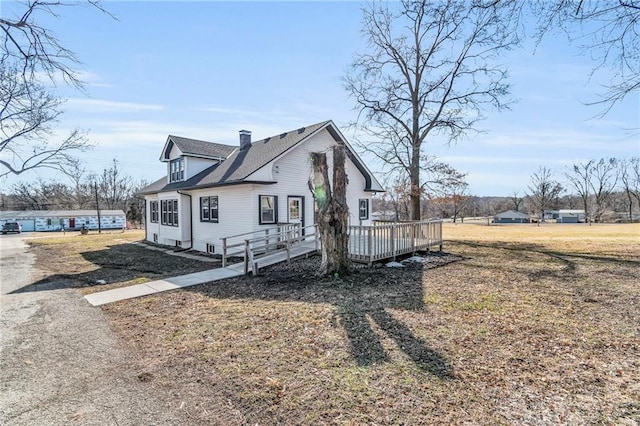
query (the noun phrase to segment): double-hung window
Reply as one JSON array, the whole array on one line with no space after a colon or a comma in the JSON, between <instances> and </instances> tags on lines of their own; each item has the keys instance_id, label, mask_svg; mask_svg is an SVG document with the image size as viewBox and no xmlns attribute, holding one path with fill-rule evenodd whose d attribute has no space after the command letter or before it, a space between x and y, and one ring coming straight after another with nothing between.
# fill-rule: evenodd
<instances>
[{"instance_id":1,"label":"double-hung window","mask_svg":"<svg viewBox=\"0 0 640 426\"><path fill-rule=\"evenodd\" d=\"M159 221L158 201L150 201L149 206L150 218L150 222L155 223Z\"/></svg>"},{"instance_id":2,"label":"double-hung window","mask_svg":"<svg viewBox=\"0 0 640 426\"><path fill-rule=\"evenodd\" d=\"M184 180L184 158L178 158L170 161L170 182L175 182Z\"/></svg>"},{"instance_id":3,"label":"double-hung window","mask_svg":"<svg viewBox=\"0 0 640 426\"><path fill-rule=\"evenodd\" d=\"M202 222L213 222L217 223L219 221L218 196L209 196L205 197L200 197L200 201L201 213L200 218Z\"/></svg>"},{"instance_id":4,"label":"double-hung window","mask_svg":"<svg viewBox=\"0 0 640 426\"><path fill-rule=\"evenodd\" d=\"M359 219L362 220L367 220L369 217L369 200L367 199L360 199L359 202Z\"/></svg>"},{"instance_id":5,"label":"double-hung window","mask_svg":"<svg viewBox=\"0 0 640 426\"><path fill-rule=\"evenodd\" d=\"M163 225L174 226L178 226L178 200L161 200L161 222Z\"/></svg>"},{"instance_id":6,"label":"double-hung window","mask_svg":"<svg viewBox=\"0 0 640 426\"><path fill-rule=\"evenodd\" d=\"M259 195L259 224L273 224L277 223L277 196L269 195Z\"/></svg>"}]
</instances>

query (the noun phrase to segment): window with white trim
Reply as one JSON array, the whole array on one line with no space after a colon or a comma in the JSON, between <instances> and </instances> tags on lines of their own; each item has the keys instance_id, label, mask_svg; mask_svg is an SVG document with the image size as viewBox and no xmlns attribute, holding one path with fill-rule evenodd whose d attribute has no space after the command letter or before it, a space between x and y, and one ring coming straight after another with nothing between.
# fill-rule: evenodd
<instances>
[{"instance_id":1,"label":"window with white trim","mask_svg":"<svg viewBox=\"0 0 640 426\"><path fill-rule=\"evenodd\" d=\"M211 222L218 223L219 219L218 200L218 196L208 196L206 197L200 197L200 209L201 213L200 218L201 222Z\"/></svg>"},{"instance_id":2,"label":"window with white trim","mask_svg":"<svg viewBox=\"0 0 640 426\"><path fill-rule=\"evenodd\" d=\"M170 161L170 182L175 182L184 180L184 159L181 157Z\"/></svg>"},{"instance_id":3,"label":"window with white trim","mask_svg":"<svg viewBox=\"0 0 640 426\"><path fill-rule=\"evenodd\" d=\"M161 200L161 221L162 225L174 226L178 226L178 200Z\"/></svg>"},{"instance_id":4,"label":"window with white trim","mask_svg":"<svg viewBox=\"0 0 640 426\"><path fill-rule=\"evenodd\" d=\"M273 224L277 223L277 196L269 195L259 195L259 224Z\"/></svg>"},{"instance_id":5,"label":"window with white trim","mask_svg":"<svg viewBox=\"0 0 640 426\"><path fill-rule=\"evenodd\" d=\"M369 199L360 199L359 202L359 219L362 220L367 220L369 217Z\"/></svg>"},{"instance_id":6,"label":"window with white trim","mask_svg":"<svg viewBox=\"0 0 640 426\"><path fill-rule=\"evenodd\" d=\"M150 222L155 223L159 221L158 201L150 201L149 206L150 218Z\"/></svg>"}]
</instances>

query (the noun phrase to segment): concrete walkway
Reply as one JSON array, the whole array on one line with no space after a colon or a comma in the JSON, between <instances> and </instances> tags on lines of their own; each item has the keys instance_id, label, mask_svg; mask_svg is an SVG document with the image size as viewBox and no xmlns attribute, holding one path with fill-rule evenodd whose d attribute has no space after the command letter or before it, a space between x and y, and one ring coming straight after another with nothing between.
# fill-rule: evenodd
<instances>
[{"instance_id":1,"label":"concrete walkway","mask_svg":"<svg viewBox=\"0 0 640 426\"><path fill-rule=\"evenodd\" d=\"M146 283L99 292L87 295L85 298L92 306L97 306L118 301L196 285L244 275L244 263L238 263L224 268L216 268L204 271ZM286 252L282 251L257 259L258 266L261 268L288 260ZM292 247L290 258L306 255L315 251L315 244L312 242L308 242Z\"/></svg>"}]
</instances>

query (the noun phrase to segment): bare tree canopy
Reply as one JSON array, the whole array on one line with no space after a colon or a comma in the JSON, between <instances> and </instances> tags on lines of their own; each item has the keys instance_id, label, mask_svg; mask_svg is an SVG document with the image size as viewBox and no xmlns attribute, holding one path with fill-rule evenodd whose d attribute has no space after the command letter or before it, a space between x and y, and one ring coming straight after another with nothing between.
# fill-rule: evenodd
<instances>
[{"instance_id":1,"label":"bare tree canopy","mask_svg":"<svg viewBox=\"0 0 640 426\"><path fill-rule=\"evenodd\" d=\"M531 8L538 21L538 40L557 30L563 31L583 52L591 57L595 63L592 75L604 69L614 71L599 99L589 103L605 106L604 115L616 104L621 101L628 95L640 91L640 0L554 0L554 1L534 2L523 1L523 5Z\"/></svg>"},{"instance_id":2,"label":"bare tree canopy","mask_svg":"<svg viewBox=\"0 0 640 426\"><path fill-rule=\"evenodd\" d=\"M51 31L38 23L38 18L47 15L58 18L59 9L66 7L85 6L90 6L108 14L97 0L78 1L74 0L27 0L20 2L23 6L14 16L0 16L0 35L2 43L0 61L5 64L12 64L26 81L41 80L42 73L54 84L59 78L81 89L84 83L79 79L76 67L80 62L73 52L64 46Z\"/></svg>"},{"instance_id":3,"label":"bare tree canopy","mask_svg":"<svg viewBox=\"0 0 640 426\"><path fill-rule=\"evenodd\" d=\"M394 171L400 171L408 175L411 187L411 220L421 219L420 202L421 187L420 170L423 143L428 137L439 134L453 142L477 130L477 123L484 118L484 111L491 107L500 110L506 107L505 98L509 92L506 72L498 63L500 53L514 46L518 42L511 17L498 1L404 1L399 4L375 3L364 10L363 33L368 42L368 52L357 55L345 80L347 91L355 101L359 115L355 125L376 140L365 148L383 161Z\"/></svg>"},{"instance_id":4,"label":"bare tree canopy","mask_svg":"<svg viewBox=\"0 0 640 426\"><path fill-rule=\"evenodd\" d=\"M546 210L551 208L558 197L562 193L563 189L560 183L553 178L553 174L551 170L545 167L540 167L531 177L531 182L529 186L529 199L535 212L539 214L539 218L543 221L545 220L544 213Z\"/></svg>"},{"instance_id":5,"label":"bare tree canopy","mask_svg":"<svg viewBox=\"0 0 640 426\"><path fill-rule=\"evenodd\" d=\"M75 130L61 140L56 140L54 129L61 112L62 100L46 87L63 81L78 89L82 89L82 83L75 68L80 64L73 52L63 46L52 32L38 23L38 19L46 15L57 17L57 11L63 7L87 5L103 10L98 2L28 0L23 2L14 16L0 16L0 177L9 174L19 174L40 167L57 169L63 171L72 159L71 153L91 147L83 133Z\"/></svg>"},{"instance_id":6,"label":"bare tree canopy","mask_svg":"<svg viewBox=\"0 0 640 426\"><path fill-rule=\"evenodd\" d=\"M620 178L627 201L628 212L630 221L633 221L633 204L635 199L640 208L640 157L634 157L630 159L623 159L618 162Z\"/></svg>"}]
</instances>

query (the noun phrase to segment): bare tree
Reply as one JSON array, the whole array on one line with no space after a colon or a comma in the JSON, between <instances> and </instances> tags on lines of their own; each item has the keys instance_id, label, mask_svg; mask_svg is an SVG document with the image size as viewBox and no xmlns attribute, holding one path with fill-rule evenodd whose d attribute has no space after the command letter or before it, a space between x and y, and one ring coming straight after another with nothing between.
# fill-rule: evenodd
<instances>
[{"instance_id":1,"label":"bare tree","mask_svg":"<svg viewBox=\"0 0 640 426\"><path fill-rule=\"evenodd\" d=\"M52 32L38 23L38 18L57 17L57 9L86 4L104 11L97 1L25 0L16 16L0 16L0 155L0 175L15 174L42 167L64 170L72 152L87 149L90 145L82 133L76 130L57 142L52 141L54 126L61 113L62 100L44 87L45 83L56 85L61 80L82 91L82 83L75 68L79 62L73 53L62 45Z\"/></svg>"},{"instance_id":2,"label":"bare tree","mask_svg":"<svg viewBox=\"0 0 640 426\"><path fill-rule=\"evenodd\" d=\"M83 84L75 67L79 64L79 60L72 51L65 47L51 31L38 23L37 19L45 16L57 18L59 9L77 6L91 6L112 17L101 5L100 1L94 0L81 1L73 0L23 0L21 9L13 16L0 16L0 31L1 51L0 62L14 65L25 81L31 81L38 80L43 73L46 77L55 84L60 78L78 88L82 88Z\"/></svg>"},{"instance_id":3,"label":"bare tree","mask_svg":"<svg viewBox=\"0 0 640 426\"><path fill-rule=\"evenodd\" d=\"M556 0L544 2L534 2L522 1L523 5L530 6L538 21L538 40L554 30L559 29L586 54L592 57L595 63L592 75L606 68L613 71L613 76L598 100L589 103L604 105L604 115L617 103L631 93L640 91L640 42L639 38L640 4L639 0Z\"/></svg>"},{"instance_id":4,"label":"bare tree","mask_svg":"<svg viewBox=\"0 0 640 426\"><path fill-rule=\"evenodd\" d=\"M34 81L28 81L19 76L17 68L8 68L0 61L0 155L0 177L10 174L18 175L35 168L52 168L64 172L72 161L71 152L86 149L90 146L84 134L76 130L61 141L52 143L54 127L61 113L60 107L63 102L46 91L43 86Z\"/></svg>"},{"instance_id":5,"label":"bare tree","mask_svg":"<svg viewBox=\"0 0 640 426\"><path fill-rule=\"evenodd\" d=\"M591 160L583 163L575 163L571 166L570 171L565 173L565 175L570 185L581 199L585 213L585 221L591 224L592 218L589 209L589 201L591 190L591 184L593 169L595 161Z\"/></svg>"},{"instance_id":6,"label":"bare tree","mask_svg":"<svg viewBox=\"0 0 640 426\"><path fill-rule=\"evenodd\" d=\"M597 162L593 162L592 174L590 182L590 186L593 197L593 219L596 223L601 222L611 196L616 187L618 179L617 161L614 157L609 159L601 159Z\"/></svg>"},{"instance_id":7,"label":"bare tree","mask_svg":"<svg viewBox=\"0 0 640 426\"><path fill-rule=\"evenodd\" d=\"M134 190L136 186L131 176L124 174L118 166L117 160L113 159L111 167L104 169L97 181L98 194L100 198L100 207L104 209L121 209L126 211L128 202L133 195Z\"/></svg>"},{"instance_id":8,"label":"bare tree","mask_svg":"<svg viewBox=\"0 0 640 426\"><path fill-rule=\"evenodd\" d=\"M632 157L634 158L619 161L620 173L620 179L622 183L624 192L626 196L629 216L629 220L633 221L633 209L634 199L640 211L640 157Z\"/></svg>"},{"instance_id":9,"label":"bare tree","mask_svg":"<svg viewBox=\"0 0 640 426\"><path fill-rule=\"evenodd\" d=\"M520 196L518 191L515 191L511 194L510 199L512 204L515 211L520 211L520 208L524 198Z\"/></svg>"},{"instance_id":10,"label":"bare tree","mask_svg":"<svg viewBox=\"0 0 640 426\"><path fill-rule=\"evenodd\" d=\"M343 274L348 272L350 268L350 261L348 257L348 243L349 239L348 228L348 208L346 200L346 188L348 180L345 168L346 151L344 146L334 146L333 151L333 186L329 181L327 160L326 153L320 152L311 154L313 170L313 175L309 180L309 187L318 205L318 230L322 246L322 258L320 270L320 274Z\"/></svg>"},{"instance_id":11,"label":"bare tree","mask_svg":"<svg viewBox=\"0 0 640 426\"><path fill-rule=\"evenodd\" d=\"M466 180L467 173L461 173L451 166L445 163L439 162L432 162L427 170L427 174L432 179L424 186L427 186L444 207L446 207L453 219L454 224L466 205L467 200L469 196L468 189L468 184Z\"/></svg>"},{"instance_id":12,"label":"bare tree","mask_svg":"<svg viewBox=\"0 0 640 426\"><path fill-rule=\"evenodd\" d=\"M73 195L71 189L63 183L39 179L31 183L19 182L13 185L11 193L15 209L20 210L39 210L68 209L73 208Z\"/></svg>"},{"instance_id":13,"label":"bare tree","mask_svg":"<svg viewBox=\"0 0 640 426\"><path fill-rule=\"evenodd\" d=\"M499 54L513 46L518 41L503 10L507 2L483 1L439 1L433 2L404 0L397 9L390 9L388 4L374 3L364 10L363 33L369 44L369 52L357 55L345 80L347 92L354 98L359 115L355 125L375 140L364 147L390 166L392 171L401 171L410 178L411 220L421 219L420 205L421 193L420 165L423 144L428 137L443 135L452 143L477 130L477 124L483 117L484 111L491 107L501 110L507 107L503 100L509 92L505 71L493 62Z\"/></svg>"},{"instance_id":14,"label":"bare tree","mask_svg":"<svg viewBox=\"0 0 640 426\"><path fill-rule=\"evenodd\" d=\"M387 175L387 185L384 187L388 188L384 195L389 198L395 214L394 218L396 221L401 220L408 220L410 216L409 213L409 201L410 187L407 176L395 173Z\"/></svg>"},{"instance_id":15,"label":"bare tree","mask_svg":"<svg viewBox=\"0 0 640 426\"><path fill-rule=\"evenodd\" d=\"M529 199L532 204L533 210L538 215L539 219L538 223L545 220L544 214L547 209L551 208L554 202L561 193L563 189L560 183L553 179L553 174L551 170L545 167L540 167L531 177L531 182L528 188L530 192Z\"/></svg>"}]
</instances>

